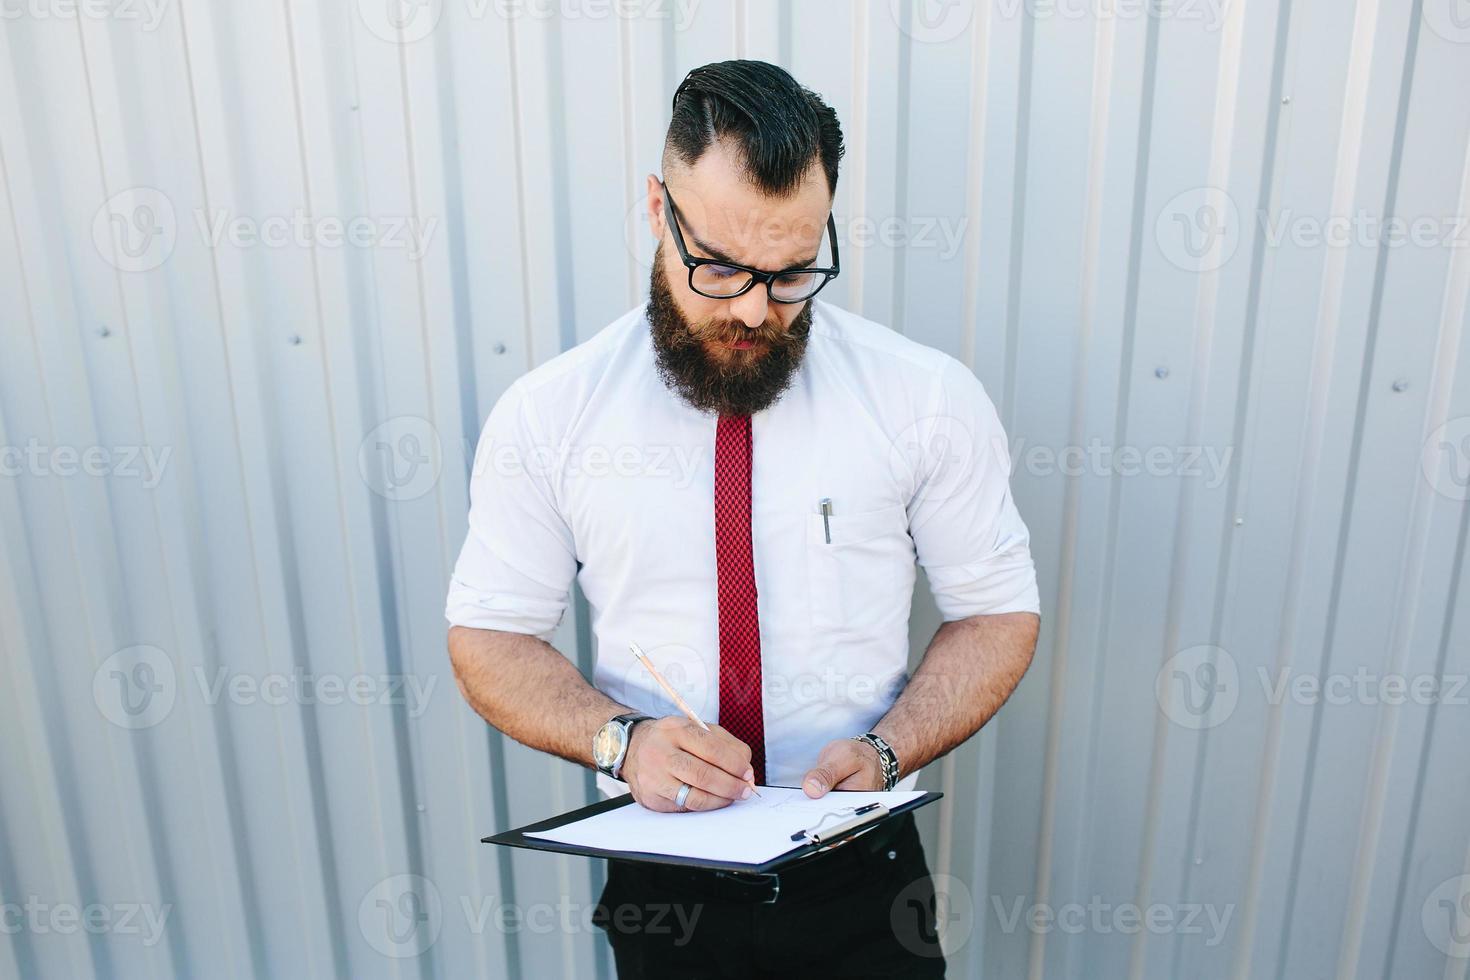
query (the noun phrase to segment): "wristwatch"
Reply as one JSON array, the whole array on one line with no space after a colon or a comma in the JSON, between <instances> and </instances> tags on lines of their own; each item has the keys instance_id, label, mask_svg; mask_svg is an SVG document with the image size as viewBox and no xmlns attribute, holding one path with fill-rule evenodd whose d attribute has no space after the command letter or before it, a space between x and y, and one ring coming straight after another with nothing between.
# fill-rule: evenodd
<instances>
[{"instance_id":1,"label":"wristwatch","mask_svg":"<svg viewBox=\"0 0 1470 980\"><path fill-rule=\"evenodd\" d=\"M630 744L633 726L640 720L651 720L651 716L640 713L627 713L612 718L599 729L593 739L592 754L597 770L618 780Z\"/></svg>"},{"instance_id":2,"label":"wristwatch","mask_svg":"<svg viewBox=\"0 0 1470 980\"><path fill-rule=\"evenodd\" d=\"M873 732L868 732L859 736L851 736L853 740L860 741L872 746L877 751L880 761L881 777L883 781L883 791L891 791L899 780L900 768L895 752L887 741L879 735Z\"/></svg>"}]
</instances>

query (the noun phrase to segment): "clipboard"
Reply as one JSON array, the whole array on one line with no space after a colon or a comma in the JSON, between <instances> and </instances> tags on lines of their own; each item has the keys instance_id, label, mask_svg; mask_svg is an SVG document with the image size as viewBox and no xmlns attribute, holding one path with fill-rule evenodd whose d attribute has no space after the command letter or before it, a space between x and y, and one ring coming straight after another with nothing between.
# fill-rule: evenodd
<instances>
[{"instance_id":1,"label":"clipboard","mask_svg":"<svg viewBox=\"0 0 1470 980\"><path fill-rule=\"evenodd\" d=\"M941 798L942 792L931 791L890 808L883 806L869 814L857 815L851 820L823 828L819 838L797 846L764 863L723 862L657 853L596 848L527 836L529 832L545 831L635 803L631 793L607 799L519 828L480 838L483 843L577 855L670 865L716 871L768 874L778 872L786 866L818 852L840 846L873 829ZM798 840L797 833L811 828L793 828L793 840ZM835 792L826 797L840 799L842 792Z\"/></svg>"}]
</instances>

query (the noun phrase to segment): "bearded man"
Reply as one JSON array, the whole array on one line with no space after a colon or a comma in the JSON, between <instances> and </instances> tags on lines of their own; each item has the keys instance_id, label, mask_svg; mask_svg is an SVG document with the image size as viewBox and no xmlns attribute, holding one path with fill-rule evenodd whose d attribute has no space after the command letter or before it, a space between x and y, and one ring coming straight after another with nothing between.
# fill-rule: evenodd
<instances>
[{"instance_id":1,"label":"bearded man","mask_svg":"<svg viewBox=\"0 0 1470 980\"><path fill-rule=\"evenodd\" d=\"M850 790L911 789L922 767L970 738L1004 703L1029 665L1039 628L1039 602L1027 531L1010 495L1007 443L993 405L971 371L956 359L816 298L842 270L832 207L844 141L835 111L777 66L735 60L694 69L675 91L661 174L646 180L647 212L657 243L647 302L514 382L496 403L482 434L471 484L470 526L448 592L449 648L461 691L485 721L522 743L597 770L600 790L667 813L710 811L747 799L752 785L801 787L811 799ZM942 975L931 877L911 814L766 878L611 860L596 919L610 939L620 976ZM566 612L574 579L589 603L597 653L591 682L547 641ZM917 566L922 566L943 621L909 677L909 619ZM687 718L630 652L636 642L710 728Z\"/></svg>"}]
</instances>

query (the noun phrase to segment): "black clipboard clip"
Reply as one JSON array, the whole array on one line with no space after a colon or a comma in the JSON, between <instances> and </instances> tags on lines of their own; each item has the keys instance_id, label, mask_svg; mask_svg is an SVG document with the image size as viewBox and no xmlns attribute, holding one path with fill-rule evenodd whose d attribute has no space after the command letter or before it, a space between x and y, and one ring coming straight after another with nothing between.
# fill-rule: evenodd
<instances>
[{"instance_id":1,"label":"black clipboard clip","mask_svg":"<svg viewBox=\"0 0 1470 980\"><path fill-rule=\"evenodd\" d=\"M881 820L890 814L889 808L883 803L874 802L860 807L848 807L829 812L814 826L797 831L789 838L794 842L804 841L814 844L828 843L864 826ZM837 823L824 828L826 821L834 817L846 817Z\"/></svg>"}]
</instances>

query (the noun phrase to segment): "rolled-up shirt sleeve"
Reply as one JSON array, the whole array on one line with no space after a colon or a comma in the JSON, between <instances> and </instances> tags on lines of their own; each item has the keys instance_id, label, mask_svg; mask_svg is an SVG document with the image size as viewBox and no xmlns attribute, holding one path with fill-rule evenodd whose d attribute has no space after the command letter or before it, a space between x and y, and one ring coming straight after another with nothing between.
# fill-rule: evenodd
<instances>
[{"instance_id":1,"label":"rolled-up shirt sleeve","mask_svg":"<svg viewBox=\"0 0 1470 980\"><path fill-rule=\"evenodd\" d=\"M950 357L937 377L932 412L914 424L910 433L917 486L908 506L910 529L919 563L925 571L938 608L946 622L976 615L1041 611L1027 528L1016 507L1009 488L1010 462L1007 440L993 404L975 375L962 363Z\"/></svg>"},{"instance_id":2,"label":"rolled-up shirt sleeve","mask_svg":"<svg viewBox=\"0 0 1470 980\"><path fill-rule=\"evenodd\" d=\"M577 570L573 533L558 507L553 487L555 449L540 430L519 383L512 385L496 403L480 435L471 476L468 531L451 579L445 613L450 625L515 632L547 638L559 624L568 606L571 586Z\"/></svg>"}]
</instances>

